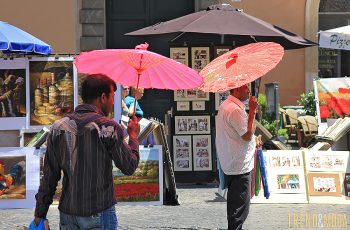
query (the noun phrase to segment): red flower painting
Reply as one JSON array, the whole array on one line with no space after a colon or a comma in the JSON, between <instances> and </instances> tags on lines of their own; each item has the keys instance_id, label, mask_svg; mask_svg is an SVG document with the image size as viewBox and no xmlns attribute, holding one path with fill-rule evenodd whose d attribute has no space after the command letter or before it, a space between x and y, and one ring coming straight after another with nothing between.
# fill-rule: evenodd
<instances>
[{"instance_id":1,"label":"red flower painting","mask_svg":"<svg viewBox=\"0 0 350 230\"><path fill-rule=\"evenodd\" d=\"M322 83L320 81L318 88L319 90L318 95L320 114L321 119L324 121L328 118L332 118L334 119L346 117L350 117L350 87L341 87L337 88L333 85L339 85L340 82L348 86L350 81L346 79L336 80L325 79L321 79ZM320 93L320 89L322 89L321 91Z\"/></svg>"}]
</instances>

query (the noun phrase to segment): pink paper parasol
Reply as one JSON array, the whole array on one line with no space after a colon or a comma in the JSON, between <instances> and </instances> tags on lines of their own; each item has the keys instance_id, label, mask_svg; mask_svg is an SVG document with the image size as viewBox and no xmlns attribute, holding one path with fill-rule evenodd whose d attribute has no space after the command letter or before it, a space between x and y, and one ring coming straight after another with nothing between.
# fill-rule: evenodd
<instances>
[{"instance_id":1,"label":"pink paper parasol","mask_svg":"<svg viewBox=\"0 0 350 230\"><path fill-rule=\"evenodd\" d=\"M92 74L102 74L106 75L112 79L118 84L139 88L151 88L177 90L178 89L192 89L197 87L203 83L202 77L194 70L174 60L153 52L147 51L148 45L147 43L136 46L135 49L116 49L96 50L88 52L84 52L77 56L74 63L77 68L79 73ZM136 94L135 102L136 104L137 96Z\"/></svg>"}]
</instances>

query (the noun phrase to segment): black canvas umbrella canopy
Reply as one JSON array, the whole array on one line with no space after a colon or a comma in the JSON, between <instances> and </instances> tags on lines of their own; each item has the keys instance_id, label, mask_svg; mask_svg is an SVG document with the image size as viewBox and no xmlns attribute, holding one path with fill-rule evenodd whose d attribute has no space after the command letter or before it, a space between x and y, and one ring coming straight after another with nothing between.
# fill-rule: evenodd
<instances>
[{"instance_id":1,"label":"black canvas umbrella canopy","mask_svg":"<svg viewBox=\"0 0 350 230\"><path fill-rule=\"evenodd\" d=\"M221 4L208 7L207 10L202 11L183 16L169 21L159 23L152 26L128 33L126 35L144 36L145 35L157 35L162 34L166 35L173 34L174 38L170 42L195 42L197 38L202 42L229 44L233 43L237 46L248 44L254 42L274 42L278 43L286 49L297 49L317 45L317 44L288 31L247 14L240 10L234 8L227 4Z\"/></svg>"}]
</instances>

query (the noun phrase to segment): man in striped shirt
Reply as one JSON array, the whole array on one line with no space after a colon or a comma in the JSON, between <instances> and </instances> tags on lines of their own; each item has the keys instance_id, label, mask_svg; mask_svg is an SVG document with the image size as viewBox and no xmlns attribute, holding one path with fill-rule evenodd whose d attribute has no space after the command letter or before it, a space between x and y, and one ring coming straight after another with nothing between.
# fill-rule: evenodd
<instances>
[{"instance_id":1,"label":"man in striped shirt","mask_svg":"<svg viewBox=\"0 0 350 230\"><path fill-rule=\"evenodd\" d=\"M137 138L140 130L136 117L132 118L128 124L127 131L129 135L129 144L123 141L122 128L113 120L107 117L113 107L116 85L111 79L103 75L89 75L82 84L82 97L84 104L77 106L73 113L55 122L52 126L47 141L47 151L45 155L44 174L36 198L35 221L38 226L42 217L46 218L49 207L53 200L57 184L61 177L61 169L63 173L63 187L58 209L60 210L60 228L73 230L78 229L117 229L117 219L114 206L115 205L112 166L113 162L124 174L129 175L133 174L139 164L139 143Z\"/></svg>"}]
</instances>

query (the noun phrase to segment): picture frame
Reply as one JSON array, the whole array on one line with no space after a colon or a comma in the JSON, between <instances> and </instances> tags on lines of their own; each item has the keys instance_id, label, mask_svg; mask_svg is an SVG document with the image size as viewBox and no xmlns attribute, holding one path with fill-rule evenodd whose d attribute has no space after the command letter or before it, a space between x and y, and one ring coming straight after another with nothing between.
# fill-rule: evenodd
<instances>
[{"instance_id":1,"label":"picture frame","mask_svg":"<svg viewBox=\"0 0 350 230\"><path fill-rule=\"evenodd\" d=\"M312 172L343 172L345 173L347 169L347 165L349 157L349 152L347 151L304 151L305 156L305 160L306 170Z\"/></svg>"},{"instance_id":2,"label":"picture frame","mask_svg":"<svg viewBox=\"0 0 350 230\"><path fill-rule=\"evenodd\" d=\"M308 173L307 177L309 189L308 189L310 197L311 196L341 196L341 190L339 173Z\"/></svg>"},{"instance_id":3,"label":"picture frame","mask_svg":"<svg viewBox=\"0 0 350 230\"><path fill-rule=\"evenodd\" d=\"M194 171L211 171L212 169L212 162L211 139L211 135L194 135L192 136L193 140L193 160L194 168L193 166Z\"/></svg>"},{"instance_id":4,"label":"picture frame","mask_svg":"<svg viewBox=\"0 0 350 230\"><path fill-rule=\"evenodd\" d=\"M175 134L210 134L210 116L208 115L204 115L200 116L175 116Z\"/></svg>"},{"instance_id":5,"label":"picture frame","mask_svg":"<svg viewBox=\"0 0 350 230\"><path fill-rule=\"evenodd\" d=\"M28 58L13 58L15 59L8 60L0 59L0 66L1 86L3 87L3 91L0 95L8 95L2 98L0 102L0 130L16 130L21 129L27 127L27 120L26 116L29 109L27 103L30 100L27 96L27 86L29 82L28 62ZM14 90L16 88L21 90Z\"/></svg>"},{"instance_id":6,"label":"picture frame","mask_svg":"<svg viewBox=\"0 0 350 230\"><path fill-rule=\"evenodd\" d=\"M78 83L76 67L73 65L74 57L49 57L47 58L33 58L29 60L29 71L30 81L27 87L27 98L31 98L27 102L27 106L30 111L27 116L27 123L30 128L47 126L53 124L53 122L63 117L67 114L72 112L77 104L77 85Z\"/></svg>"},{"instance_id":7,"label":"picture frame","mask_svg":"<svg viewBox=\"0 0 350 230\"><path fill-rule=\"evenodd\" d=\"M119 205L163 205L163 162L162 145L156 145L152 147L139 146L140 160L138 167L132 176L127 176L122 173L118 168L114 167L112 172L113 174L115 193L115 197Z\"/></svg>"},{"instance_id":8,"label":"picture frame","mask_svg":"<svg viewBox=\"0 0 350 230\"><path fill-rule=\"evenodd\" d=\"M200 90L196 89L192 89L190 90L174 90L174 101L209 101L209 94L208 92L204 92Z\"/></svg>"},{"instance_id":9,"label":"picture frame","mask_svg":"<svg viewBox=\"0 0 350 230\"><path fill-rule=\"evenodd\" d=\"M191 59L192 57L191 63L192 69L196 70L198 72L202 70L210 61L210 48L208 47L191 47Z\"/></svg>"},{"instance_id":10,"label":"picture frame","mask_svg":"<svg viewBox=\"0 0 350 230\"><path fill-rule=\"evenodd\" d=\"M205 101L193 101L192 104L192 110L195 111L201 111L205 110Z\"/></svg>"},{"instance_id":11,"label":"picture frame","mask_svg":"<svg viewBox=\"0 0 350 230\"><path fill-rule=\"evenodd\" d=\"M214 46L214 59L231 50L232 50L233 46Z\"/></svg>"},{"instance_id":12,"label":"picture frame","mask_svg":"<svg viewBox=\"0 0 350 230\"><path fill-rule=\"evenodd\" d=\"M269 150L268 153L269 164L269 168L272 170L279 170L284 169L288 170L299 169L303 169L304 167L303 156L303 152L299 150Z\"/></svg>"},{"instance_id":13,"label":"picture frame","mask_svg":"<svg viewBox=\"0 0 350 230\"><path fill-rule=\"evenodd\" d=\"M188 47L170 47L170 58L183 64L187 66L189 66L189 58Z\"/></svg>"},{"instance_id":14,"label":"picture frame","mask_svg":"<svg viewBox=\"0 0 350 230\"><path fill-rule=\"evenodd\" d=\"M0 161L6 166L0 166L0 174L8 176L11 169L15 167L22 168L22 170L14 170L19 173L16 179L16 183L9 186L7 192L6 192L0 196L0 209L15 208L34 208L36 204L35 195L37 193L40 183L39 178L40 168L39 164L40 158L39 154L40 150L33 148L10 147L12 148L0 148ZM20 172L25 172L21 174Z\"/></svg>"},{"instance_id":15,"label":"picture frame","mask_svg":"<svg viewBox=\"0 0 350 230\"><path fill-rule=\"evenodd\" d=\"M192 147L191 136L189 135L174 135L173 138L173 155L174 167L174 171L192 171Z\"/></svg>"},{"instance_id":16,"label":"picture frame","mask_svg":"<svg viewBox=\"0 0 350 230\"><path fill-rule=\"evenodd\" d=\"M270 170L268 177L268 179L270 186L271 192L276 193L287 193L291 194L300 193L306 193L305 176L303 169L296 170L296 169L287 170L283 169L284 170Z\"/></svg>"},{"instance_id":17,"label":"picture frame","mask_svg":"<svg viewBox=\"0 0 350 230\"><path fill-rule=\"evenodd\" d=\"M215 110L219 110L219 106L223 103L222 102L226 100L230 94L230 91L225 91L223 92L216 92L215 95Z\"/></svg>"},{"instance_id":18,"label":"picture frame","mask_svg":"<svg viewBox=\"0 0 350 230\"><path fill-rule=\"evenodd\" d=\"M190 102L182 101L178 101L180 102L176 102L177 108L176 106L177 110L178 111L189 111L190 109Z\"/></svg>"}]
</instances>

